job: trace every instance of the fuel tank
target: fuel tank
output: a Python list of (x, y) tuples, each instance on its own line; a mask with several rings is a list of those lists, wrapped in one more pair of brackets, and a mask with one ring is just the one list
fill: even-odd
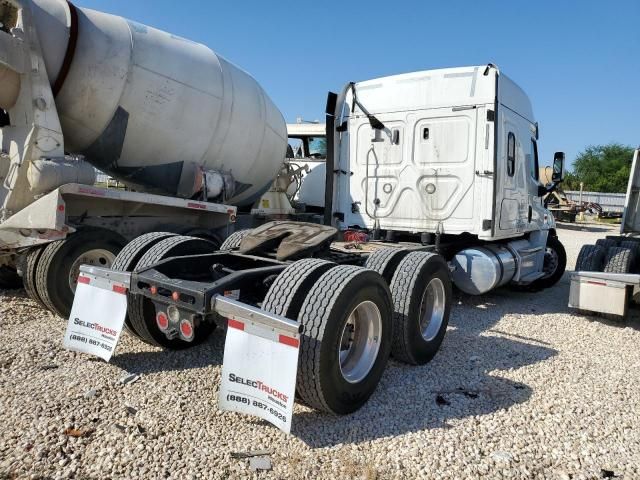
[(457, 253), (452, 260), (452, 264), (455, 268), (452, 274), (453, 281), (458, 288), (467, 294), (479, 295), (506, 284), (514, 278), (517, 268), (516, 258), (512, 251), (503, 245), (487, 245), (467, 248)]
[(212, 172), (233, 180), (225, 190), (225, 202), (238, 205), (250, 204), (267, 188), (278, 173), (286, 152), (287, 140), (286, 126), (282, 115), (257, 82), (248, 74), (203, 45), (120, 17), (75, 6), (63, 0), (32, 0), (32, 11), (65, 140), (65, 150), (73, 154), (80, 154), (98, 168), (143, 190), (191, 198), (201, 187), (207, 173)]

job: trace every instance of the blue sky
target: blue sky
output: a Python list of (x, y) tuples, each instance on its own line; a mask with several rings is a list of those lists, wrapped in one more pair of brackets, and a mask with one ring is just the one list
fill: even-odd
[(512, 2), (492, 0), (478, 1), (410, 1), (380, 2), (283, 1), (107, 0), (75, 0), (77, 5), (120, 15), (205, 44), (254, 76), (262, 85), (290, 123), (300, 116), (306, 119), (323, 119), (326, 91), (340, 89), (344, 83), (399, 73), (444, 67), (495, 63), (530, 95), (541, 132), (540, 146), (541, 163), (550, 164), (555, 150), (564, 150), (570, 163), (586, 145), (618, 142), (635, 146), (640, 145), (640, 0), (602, 1), (558, 1)]

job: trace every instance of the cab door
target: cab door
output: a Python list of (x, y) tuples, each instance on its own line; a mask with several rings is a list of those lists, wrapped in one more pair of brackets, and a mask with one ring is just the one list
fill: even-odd
[[(525, 161), (527, 165), (527, 174), (526, 179), (528, 208), (527, 217), (527, 223), (526, 230), (538, 230), (544, 219), (544, 215), (547, 214), (542, 204), (542, 199), (540, 195), (539, 188), (541, 184), (539, 177), (539, 166), (537, 142), (533, 135), (529, 137), (528, 150), (525, 155)], [(535, 126), (531, 125), (533, 131)]]

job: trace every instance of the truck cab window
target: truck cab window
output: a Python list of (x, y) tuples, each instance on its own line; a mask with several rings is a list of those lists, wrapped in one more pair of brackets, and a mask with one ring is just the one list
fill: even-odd
[(308, 137), (308, 146), (309, 156), (315, 158), (322, 159), (326, 159), (327, 148), (326, 147), (326, 137)]
[(516, 157), (515, 150), (515, 136), (513, 132), (508, 132), (507, 156), (507, 174), (510, 176), (514, 176), (515, 170), (515, 155)]
[(326, 138), (322, 136), (316, 137), (310, 137), (306, 136), (298, 137), (292, 137), (290, 136), (288, 140), (291, 151), (287, 148), (287, 158), (294, 158), (298, 159), (307, 158), (311, 158), (315, 160), (322, 160), (326, 159)]

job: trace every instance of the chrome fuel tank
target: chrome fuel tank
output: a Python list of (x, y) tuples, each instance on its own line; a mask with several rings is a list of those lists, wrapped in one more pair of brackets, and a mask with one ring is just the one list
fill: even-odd
[(453, 281), (459, 289), (468, 294), (479, 295), (506, 284), (514, 278), (517, 270), (517, 261), (510, 249), (503, 245), (487, 245), (464, 249), (457, 253), (450, 262), (455, 268), (452, 275)]

